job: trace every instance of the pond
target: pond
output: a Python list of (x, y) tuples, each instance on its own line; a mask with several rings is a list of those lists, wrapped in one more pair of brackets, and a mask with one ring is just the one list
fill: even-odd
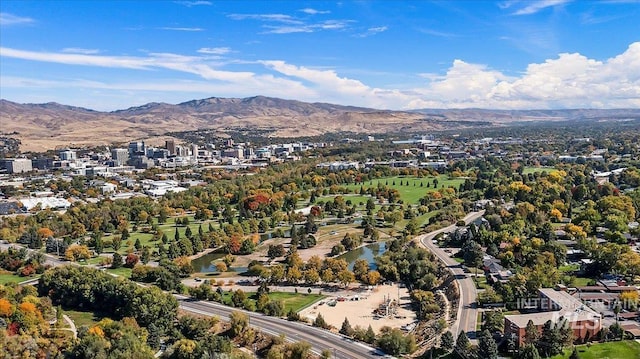
[(386, 251), (386, 242), (379, 242), (377, 243), (373, 243), (347, 252), (337, 257), (339, 259), (345, 259), (348, 263), (348, 269), (352, 271), (356, 260), (360, 259), (364, 259), (368, 261), (371, 269), (377, 269), (374, 258), (382, 254)]
[[(192, 260), (192, 265), (195, 273), (213, 273), (217, 272), (215, 265), (215, 261), (224, 257), (226, 253), (221, 250), (218, 250), (211, 252)], [(247, 271), (247, 267), (232, 267), (227, 271), (242, 273)]]

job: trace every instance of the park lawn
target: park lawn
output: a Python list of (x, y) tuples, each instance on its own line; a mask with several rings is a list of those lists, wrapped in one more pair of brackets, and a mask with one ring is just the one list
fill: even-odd
[(268, 293), (271, 300), (279, 300), (283, 301), (284, 307), (285, 314), (291, 310), (298, 312), (303, 309), (324, 298), (324, 295), (316, 294), (301, 293), (279, 292)]
[(83, 325), (90, 327), (94, 325), (100, 321), (102, 317), (93, 312), (89, 311), (67, 310), (63, 310), (63, 314), (68, 315), (71, 320), (75, 323), (76, 327), (79, 327)]
[(551, 167), (528, 167), (528, 166), (523, 169), (523, 174), (535, 173), (536, 172), (543, 172), (550, 173), (557, 172), (557, 170)]
[[(189, 226), (193, 234), (198, 233), (200, 224), (203, 228), (203, 232), (208, 232), (209, 223), (211, 223), (215, 229), (219, 227), (217, 220), (195, 221), (194, 216), (184, 216), (182, 217), (174, 217), (168, 218), (166, 223), (158, 225), (158, 229), (165, 233), (170, 240), (174, 240), (176, 227), (175, 222), (176, 218), (182, 218), (187, 217), (189, 220)], [(140, 239), (141, 245), (146, 246), (154, 250), (160, 241), (152, 241), (153, 237), (152, 233), (137, 232), (133, 232), (133, 223), (129, 227), (130, 238), (122, 243), (119, 253), (124, 255), (130, 251), (134, 251), (135, 250), (134, 246), (137, 239)], [(181, 225), (177, 227), (180, 238), (185, 238), (186, 226)], [(103, 240), (111, 241), (117, 235), (116, 233), (103, 237)], [(104, 249), (104, 253), (113, 253), (114, 251), (110, 246)], [(154, 223), (157, 223), (157, 218), (154, 218)], [(140, 229), (145, 226), (141, 225)]]
[[(297, 312), (301, 310), (326, 297), (326, 296), (318, 294), (299, 293), (285, 292), (270, 292), (268, 295), (271, 300), (278, 300), (283, 302), (284, 306), (284, 313), (286, 314), (290, 310)], [(231, 305), (231, 301), (232, 293), (229, 291), (225, 291), (222, 295), (223, 303), (227, 305)], [(247, 298), (255, 304), (256, 300), (254, 297), (256, 293), (254, 292), (245, 292)]]
[(78, 264), (83, 265), (99, 265), (105, 257), (99, 256), (95, 256), (97, 257), (93, 257), (87, 260), (80, 260), (79, 259)]
[(316, 236), (318, 243), (327, 240), (331, 240), (335, 239), (339, 241), (348, 233), (356, 233), (361, 234), (364, 230), (358, 226), (360, 225), (350, 224), (336, 224), (334, 225), (319, 226)]
[[(623, 341), (591, 344), (590, 346), (584, 345), (577, 346), (579, 357), (582, 359), (635, 359), (640, 358), (640, 343), (630, 340), (626, 341)], [(568, 349), (562, 354), (552, 357), (552, 359), (569, 359), (573, 349)]]
[(130, 278), (132, 273), (132, 269), (130, 268), (121, 267), (115, 269), (107, 268), (107, 272), (113, 274), (127, 278)]
[[(429, 223), (429, 219), (439, 213), (440, 210), (436, 210), (425, 213), (426, 214), (416, 216), (415, 218), (417, 222), (419, 227), (423, 227), (428, 225)], [(397, 222), (395, 228), (400, 229), (404, 229), (409, 222), (411, 220), (407, 219), (402, 219), (401, 221)]]
[[(366, 195), (344, 195), (343, 197), (345, 201), (346, 202), (350, 202), (353, 206), (354, 204), (360, 209), (364, 209), (366, 208), (366, 204), (369, 199), (373, 199), (376, 203), (376, 199), (370, 196)], [(332, 199), (334, 199), (330, 197), (336, 197), (334, 196), (328, 197)]]
[(5, 285), (3, 284), (14, 283), (18, 283), (33, 279), (38, 278), (38, 276), (33, 276), (27, 277), (21, 276), (11, 272), (5, 271), (0, 270), (0, 284)]
[[(433, 185), (433, 180), (438, 178), (438, 188), (444, 188), (452, 186), (457, 189), (466, 180), (462, 178), (451, 178), (447, 175), (441, 175), (436, 177), (425, 177), (421, 178), (410, 176), (398, 176), (381, 178), (362, 183), (345, 186), (350, 190), (359, 191), (362, 186), (365, 190), (371, 187), (377, 187), (379, 183), (398, 190), (400, 197), (404, 203), (413, 204), (418, 204), (420, 199), (424, 197), (428, 192), (436, 190)], [(401, 180), (403, 184), (400, 185)]]

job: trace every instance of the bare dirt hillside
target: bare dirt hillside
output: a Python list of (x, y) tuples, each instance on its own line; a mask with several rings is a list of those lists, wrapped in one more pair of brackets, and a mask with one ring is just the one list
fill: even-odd
[(312, 103), (258, 96), (247, 98), (210, 98), (190, 101), (178, 104), (156, 103), (110, 112), (102, 112), (54, 103), (38, 104), (20, 104), (0, 99), (0, 132), (5, 134), (12, 133), (22, 141), (21, 151), (42, 151), (58, 147), (106, 144), (141, 139), (160, 142), (168, 132), (208, 129), (228, 130), (239, 129), (266, 129), (270, 136), (285, 137), (309, 136), (342, 131), (371, 134), (387, 132), (422, 132), (445, 129), (482, 126), (520, 121), (560, 120), (582, 118), (597, 118), (611, 116), (619, 118), (630, 117), (640, 118), (640, 110), (550, 110), (528, 111), (460, 110), (442, 110), (390, 111), (321, 103)]

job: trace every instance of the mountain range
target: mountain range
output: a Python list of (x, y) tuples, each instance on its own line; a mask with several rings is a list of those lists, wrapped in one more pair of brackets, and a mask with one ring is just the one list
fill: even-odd
[(371, 134), (387, 132), (421, 132), (480, 126), (495, 126), (520, 121), (536, 121), (582, 119), (640, 118), (640, 109), (598, 110), (588, 109), (566, 110), (494, 110), (466, 109), (462, 110), (432, 109), (405, 111), (392, 111), (322, 103), (308, 103), (299, 101), (258, 96), (247, 98), (211, 98), (194, 100), (178, 104), (152, 103), (117, 111), (103, 112), (55, 103), (35, 104), (20, 104), (6, 100), (0, 100), (0, 131), (5, 134), (11, 133), (22, 141), (21, 150), (26, 151), (42, 151), (58, 147), (106, 144), (141, 139), (160, 142), (165, 139), (168, 132), (208, 129), (215, 129), (221, 131), (247, 128), (264, 130), (274, 137), (312, 136), (325, 133), (346, 131)]

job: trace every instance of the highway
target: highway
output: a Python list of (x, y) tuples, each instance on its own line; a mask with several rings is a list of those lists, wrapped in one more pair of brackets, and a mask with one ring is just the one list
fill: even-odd
[[(478, 312), (476, 304), (477, 292), (474, 281), (465, 274), (461, 265), (449, 256), (450, 255), (433, 243), (433, 239), (440, 233), (452, 233), (457, 227), (455, 224), (417, 237), (419, 241), (440, 259), (451, 271), (455, 277), (459, 287), (461, 299), (459, 303), (456, 320), (451, 326), (450, 330), (456, 339), (460, 331), (465, 331), (470, 338), (475, 338), (477, 315)], [(486, 211), (483, 210), (478, 212), (472, 212), (464, 217), (464, 222), (468, 224), (483, 216)]]
[(284, 334), (288, 340), (293, 342), (304, 341), (309, 343), (315, 353), (319, 354), (327, 348), (336, 358), (347, 359), (381, 357), (385, 355), (380, 351), (361, 343), (319, 328), (309, 326), (299, 322), (292, 322), (278, 318), (228, 307), (214, 302), (196, 301), (182, 295), (175, 295), (180, 305), (180, 309), (202, 315), (218, 317), (223, 320), (228, 320), (230, 314), (234, 311), (240, 311), (248, 315), (251, 326), (260, 330), (264, 333), (276, 336)]

